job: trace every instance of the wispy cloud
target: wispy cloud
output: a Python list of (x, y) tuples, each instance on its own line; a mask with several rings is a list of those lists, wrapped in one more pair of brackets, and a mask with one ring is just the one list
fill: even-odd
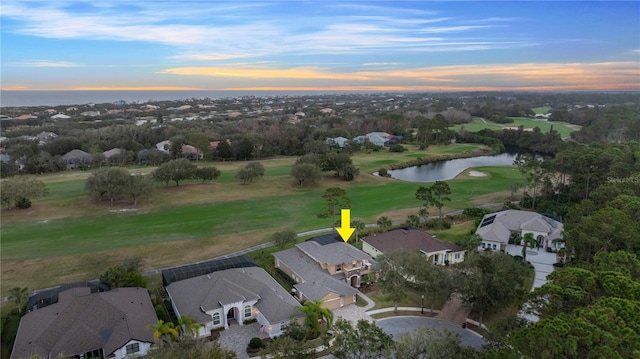
[(71, 62), (52, 61), (44, 60), (30, 60), (23, 62), (14, 64), (14, 66), (35, 67), (50, 67), (55, 68), (74, 67), (78, 67), (82, 65)]

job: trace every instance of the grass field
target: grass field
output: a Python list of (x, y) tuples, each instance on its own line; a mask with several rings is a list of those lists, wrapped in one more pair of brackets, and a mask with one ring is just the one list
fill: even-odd
[(494, 129), (517, 128), (522, 125), (526, 129), (532, 129), (536, 127), (540, 128), (541, 132), (545, 133), (549, 131), (552, 126), (560, 135), (563, 138), (569, 137), (571, 133), (580, 129), (580, 126), (562, 122), (551, 122), (543, 120), (537, 120), (525, 117), (511, 117), (514, 121), (513, 123), (505, 124), (499, 124), (486, 120), (484, 121), (478, 118), (474, 118), (471, 123), (453, 126), (454, 130), (459, 131), (462, 127), (467, 131), (475, 132), (486, 128), (490, 129)]
[(551, 108), (550, 106), (541, 106), (543, 107), (538, 107), (530, 109), (536, 114), (544, 114), (548, 113)]
[[(141, 256), (145, 261), (145, 268), (159, 268), (202, 260), (230, 253), (266, 241), (271, 233), (284, 228), (292, 228), (301, 231), (330, 227), (331, 220), (316, 218), (325, 206), (320, 196), (328, 186), (344, 187), (352, 201), (352, 217), (373, 224), (382, 214), (399, 221), (416, 212), (419, 204), (414, 197), (416, 189), (422, 184), (377, 177), (370, 174), (388, 162), (402, 162), (413, 156), (467, 151), (480, 148), (476, 145), (463, 145), (434, 146), (426, 151), (418, 151), (410, 146), (410, 151), (399, 154), (383, 151), (355, 155), (354, 160), (361, 169), (361, 175), (354, 182), (343, 182), (329, 174), (317, 185), (301, 188), (288, 176), (294, 158), (287, 158), (265, 161), (266, 176), (254, 183), (242, 186), (233, 179), (234, 169), (241, 167), (241, 163), (215, 163), (223, 171), (219, 181), (203, 184), (196, 182), (168, 186), (160, 185), (153, 200), (137, 208), (97, 203), (86, 196), (83, 181), (90, 173), (68, 173), (68, 180), (61, 174), (42, 177), (50, 191), (50, 196), (27, 210), (2, 211), (1, 294), (5, 295), (9, 288), (19, 286), (34, 289), (70, 282), (95, 278), (108, 266), (119, 263), (126, 257)], [(448, 182), (452, 190), (451, 201), (447, 203), (444, 212), (484, 203), (504, 202), (509, 194), (509, 184), (523, 179), (518, 171), (510, 167), (484, 167), (476, 169), (486, 173), (487, 177), (473, 177), (463, 174)]]

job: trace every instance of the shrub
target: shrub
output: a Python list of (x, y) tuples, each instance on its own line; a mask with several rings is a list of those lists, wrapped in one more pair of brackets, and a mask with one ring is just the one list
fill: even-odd
[(402, 152), (407, 151), (407, 148), (399, 144), (395, 144), (397, 145), (393, 145), (389, 148), (389, 152)]
[(261, 338), (256, 337), (252, 337), (248, 345), (250, 349), (257, 349), (262, 347), (263, 346), (263, 342)]
[(389, 176), (388, 171), (386, 168), (380, 168), (378, 171), (379, 176), (383, 177), (387, 177)]
[(244, 320), (243, 324), (251, 324), (257, 322), (257, 319), (255, 318), (252, 318)]
[(557, 268), (562, 268), (564, 267), (564, 263), (560, 262), (556, 262), (558, 263), (553, 263), (553, 266)]
[(465, 208), (463, 211), (463, 215), (465, 215), (469, 217), (482, 217), (487, 214), (492, 212), (493, 211), (483, 208), (472, 207), (470, 208)]
[(29, 199), (22, 197), (15, 202), (15, 207), (19, 209), (26, 209), (31, 207), (32, 203)]
[(276, 268), (276, 272), (277, 274), (291, 285), (293, 286), (293, 285), (297, 284), (297, 282), (287, 274), (279, 268)]

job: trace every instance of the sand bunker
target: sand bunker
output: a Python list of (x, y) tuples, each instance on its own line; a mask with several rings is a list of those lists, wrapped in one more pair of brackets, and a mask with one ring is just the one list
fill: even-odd
[(472, 170), (468, 172), (469, 176), (478, 177), (482, 177), (487, 176), (487, 174), (483, 172)]

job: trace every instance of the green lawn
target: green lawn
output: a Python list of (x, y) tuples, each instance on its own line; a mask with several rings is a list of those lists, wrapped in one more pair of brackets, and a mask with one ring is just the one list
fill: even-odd
[(542, 120), (536, 120), (525, 117), (511, 117), (514, 121), (513, 123), (505, 124), (498, 124), (488, 121), (484, 122), (478, 118), (474, 118), (472, 122), (466, 124), (456, 125), (452, 128), (458, 132), (462, 127), (467, 131), (475, 132), (486, 128), (494, 130), (508, 128), (515, 128), (522, 126), (526, 129), (532, 129), (537, 126), (544, 133), (548, 132), (552, 126), (563, 138), (569, 137), (571, 133), (579, 129), (579, 126), (574, 125), (563, 122), (553, 122)]
[(541, 106), (543, 107), (538, 107), (530, 109), (536, 114), (544, 114), (548, 113), (551, 108), (550, 106)]
[[(209, 238), (225, 234), (254, 230), (273, 230), (279, 228), (290, 227), (300, 231), (329, 227), (330, 220), (317, 218), (324, 204), (321, 198), (324, 188), (314, 188), (290, 194), (240, 200), (166, 208), (147, 212), (125, 213), (112, 213), (74, 218), (55, 219), (36, 223), (30, 222), (5, 223), (2, 227), (2, 259), (40, 258), (87, 253), (111, 249), (188, 239), (193, 240)], [(419, 203), (415, 199), (415, 190), (423, 184), (391, 180), (372, 183), (366, 182), (350, 184), (346, 189), (352, 201), (351, 211), (353, 219), (360, 218), (374, 223), (376, 217), (385, 212), (418, 207)], [(446, 207), (465, 209), (474, 197), (507, 190), (512, 182), (522, 177), (517, 170), (510, 167), (484, 167), (479, 169), (489, 176), (448, 181), (452, 191), (451, 200)]]

